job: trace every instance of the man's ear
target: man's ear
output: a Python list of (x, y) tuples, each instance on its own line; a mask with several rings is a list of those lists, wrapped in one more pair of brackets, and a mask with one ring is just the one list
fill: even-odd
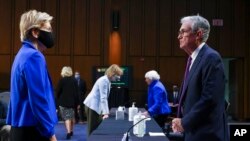
[(196, 33), (197, 38), (200, 39), (202, 38), (202, 31), (200, 30), (199, 29)]

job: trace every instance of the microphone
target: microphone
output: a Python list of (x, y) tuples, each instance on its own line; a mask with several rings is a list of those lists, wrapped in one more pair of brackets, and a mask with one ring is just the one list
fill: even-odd
[(132, 128), (141, 122), (151, 117), (146, 117), (140, 120), (134, 124), (127, 130), (126, 135), (125, 141), (129, 141), (129, 137), (128, 134)]

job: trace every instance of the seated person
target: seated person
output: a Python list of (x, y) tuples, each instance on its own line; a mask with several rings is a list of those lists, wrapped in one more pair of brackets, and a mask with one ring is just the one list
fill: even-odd
[(8, 106), (7, 101), (2, 101), (2, 99), (0, 99), (0, 141), (9, 141), (9, 136), (11, 127), (10, 125), (6, 125), (6, 117)]

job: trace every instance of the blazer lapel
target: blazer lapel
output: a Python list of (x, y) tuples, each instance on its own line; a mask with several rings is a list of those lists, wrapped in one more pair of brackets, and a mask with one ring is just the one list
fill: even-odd
[(189, 82), (190, 81), (192, 77), (195, 72), (195, 71), (199, 65), (200, 62), (204, 53), (207, 48), (207, 45), (205, 44), (200, 51), (193, 63), (188, 76), (186, 83), (185, 83), (183, 91), (185, 92)]

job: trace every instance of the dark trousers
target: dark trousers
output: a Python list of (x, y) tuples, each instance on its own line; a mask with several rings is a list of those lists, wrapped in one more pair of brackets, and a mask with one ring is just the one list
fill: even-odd
[(157, 115), (153, 117), (154, 119), (163, 130), (164, 130), (165, 126), (166, 118), (167, 120), (168, 115)]
[(10, 136), (10, 141), (49, 141), (49, 138), (44, 137), (40, 135), (40, 134), (36, 128), (36, 127), (31, 126), (33, 127), (11, 127)]
[(85, 111), (84, 107), (85, 108), (84, 104), (80, 104), (80, 108), (78, 113), (79, 115), (79, 120), (82, 121), (86, 121), (86, 116)]
[(87, 126), (88, 124), (87, 134), (90, 135), (99, 125), (102, 121), (102, 118), (98, 113), (91, 109), (86, 106), (85, 105), (85, 109), (87, 117)]

